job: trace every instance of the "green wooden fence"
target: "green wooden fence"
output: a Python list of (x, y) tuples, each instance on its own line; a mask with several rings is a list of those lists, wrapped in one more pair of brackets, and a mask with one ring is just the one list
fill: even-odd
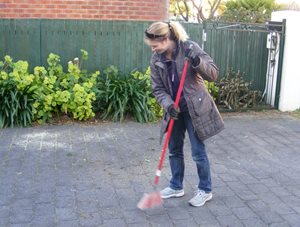
[(61, 58), (63, 66), (66, 66), (67, 62), (75, 57), (80, 57), (80, 50), (85, 49), (89, 54), (89, 59), (86, 63), (85, 68), (89, 70), (94, 70), (103, 69), (111, 65), (117, 66), (121, 72), (127, 73), (135, 69), (142, 70), (148, 67), (151, 54), (149, 48), (143, 43), (143, 32), (150, 23), (144, 22), (104, 21), (70, 20), (10, 20), (0, 19), (0, 56), (2, 59), (4, 55), (10, 55), (16, 60), (28, 60), (32, 67), (38, 65), (47, 65), (47, 58), (50, 53), (58, 54)]
[[(5, 55), (9, 55), (16, 60), (25, 60), (29, 61), (31, 69), (35, 66), (42, 65), (47, 66), (47, 56), (51, 53), (58, 54), (61, 58), (64, 68), (67, 64), (67, 62), (75, 57), (80, 57), (80, 50), (85, 49), (89, 54), (89, 58), (84, 67), (91, 71), (102, 70), (111, 65), (115, 65), (124, 74), (136, 69), (142, 71), (146, 69), (149, 65), (151, 52), (148, 46), (146, 46), (143, 40), (143, 33), (150, 22), (114, 21), (63, 20), (31, 19), (22, 20), (16, 19), (0, 19), (0, 57), (2, 60)], [(253, 81), (256, 89), (264, 90), (268, 53), (266, 46), (267, 31), (255, 28), (249, 29), (232, 29), (232, 27), (225, 24), (207, 23), (203, 25), (197, 24), (185, 23), (183, 24), (191, 38), (203, 46), (205, 51), (213, 57), (220, 70), (220, 76), (222, 77), (228, 69), (232, 68), (245, 73), (245, 79)], [(206, 34), (206, 41), (203, 37), (203, 30)]]
[(235, 71), (240, 71), (246, 80), (253, 81), (255, 88), (262, 91), (265, 86), (268, 56), (268, 50), (266, 47), (266, 43), (268, 31), (266, 29), (262, 29), (261, 25), (252, 25), (251, 28), (243, 27), (239, 24), (225, 24), (209, 23), (203, 25), (206, 32), (206, 36), (207, 40), (204, 44), (204, 49), (212, 56), (219, 67), (221, 76), (224, 76), (227, 71), (231, 68)]

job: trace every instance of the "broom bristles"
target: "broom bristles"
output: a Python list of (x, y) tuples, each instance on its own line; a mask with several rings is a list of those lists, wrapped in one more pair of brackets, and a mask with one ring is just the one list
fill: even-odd
[(162, 198), (161, 197), (160, 192), (154, 192), (147, 194), (146, 192), (138, 203), (137, 206), (137, 207), (142, 210), (146, 209), (153, 208), (162, 204), (163, 202)]

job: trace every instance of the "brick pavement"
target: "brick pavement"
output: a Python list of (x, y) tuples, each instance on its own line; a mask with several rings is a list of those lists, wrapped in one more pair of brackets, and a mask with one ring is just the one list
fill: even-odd
[[(190, 147), (188, 140), (185, 149), (186, 167), (185, 186), (186, 196), (179, 198), (166, 200), (162, 207), (145, 211), (137, 210), (136, 205), (143, 193), (153, 191), (153, 179), (162, 146), (158, 144), (159, 124), (140, 124), (132, 122), (116, 123), (50, 125), (27, 128), (0, 129), (0, 226), (7, 227), (85, 226), (119, 226), (156, 226), (186, 226), (190, 227), (197, 226), (256, 226), (289, 226), (300, 227), (300, 120), (281, 114), (270, 115), (267, 113), (258, 115), (254, 114), (229, 115), (224, 116), (226, 130), (206, 142), (211, 163), (214, 199), (201, 208), (190, 207), (187, 202), (193, 195), (197, 182), (196, 169), (190, 155)], [(160, 189), (167, 185), (170, 172), (166, 158), (160, 185)]]

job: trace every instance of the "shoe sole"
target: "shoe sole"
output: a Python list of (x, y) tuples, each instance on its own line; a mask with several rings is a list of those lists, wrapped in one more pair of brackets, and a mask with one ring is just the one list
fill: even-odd
[(204, 204), (212, 199), (212, 195), (210, 195), (203, 203), (197, 204), (192, 204), (190, 201), (189, 204), (194, 207), (199, 207), (204, 205)]
[(169, 196), (161, 196), (162, 199), (172, 198), (176, 198), (184, 196), (184, 192), (180, 192), (180, 193), (168, 195)]

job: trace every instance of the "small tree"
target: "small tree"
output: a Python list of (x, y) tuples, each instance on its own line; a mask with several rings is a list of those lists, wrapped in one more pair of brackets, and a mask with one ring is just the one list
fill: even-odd
[(270, 20), (272, 11), (280, 9), (281, 5), (275, 3), (275, 0), (259, 0), (261, 1), (253, 0), (230, 0), (225, 3), (225, 7), (226, 7), (224, 12), (220, 17), (221, 20), (229, 22), (239, 22), (258, 23), (262, 23), (268, 20)]
[(182, 19), (185, 21), (189, 21), (193, 20), (198, 22), (201, 23), (206, 20), (212, 19), (215, 15), (219, 8), (221, 4), (221, 0), (170, 0), (170, 13), (174, 15), (177, 19)]
[(170, 0), (170, 6), (169, 10), (170, 14), (172, 14), (175, 18), (179, 19), (183, 19), (185, 21), (189, 21), (190, 11), (190, 7), (186, 1), (176, 0)]
[(200, 24), (203, 21), (213, 19), (221, 3), (221, 0), (200, 0), (202, 1), (191, 0), (194, 8), (197, 10), (197, 19)]

